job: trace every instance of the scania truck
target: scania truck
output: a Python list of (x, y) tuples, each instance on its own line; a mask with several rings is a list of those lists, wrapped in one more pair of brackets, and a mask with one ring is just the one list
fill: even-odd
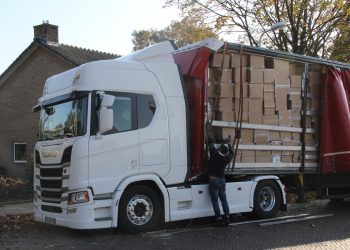
[[(208, 39), (201, 42), (179, 49), (170, 41), (162, 42), (120, 58), (88, 63), (51, 77), (46, 81), (43, 93), (33, 110), (40, 112), (39, 139), (35, 147), (34, 190), (35, 220), (47, 223), (78, 229), (114, 228), (119, 227), (128, 232), (140, 232), (150, 230), (162, 222), (166, 222), (210, 216), (214, 215), (208, 191), (208, 181), (202, 176), (205, 172), (207, 159), (206, 147), (208, 143), (206, 125), (208, 118), (208, 109), (206, 98), (209, 60), (214, 52), (224, 47), (223, 41)], [(279, 209), (286, 209), (286, 200), (284, 186), (275, 174), (256, 174), (240, 175), (228, 173), (226, 187), (230, 213), (252, 213), (261, 218), (273, 217)]]

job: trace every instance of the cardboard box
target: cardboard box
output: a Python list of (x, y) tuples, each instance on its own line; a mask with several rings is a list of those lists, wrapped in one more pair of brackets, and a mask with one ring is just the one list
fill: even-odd
[(241, 143), (244, 144), (253, 144), (253, 140), (254, 130), (250, 129), (241, 129)]
[(270, 135), (269, 131), (265, 130), (255, 130), (254, 133), (254, 143), (257, 144), (268, 144), (270, 141)]
[(247, 72), (248, 72), (248, 81), (251, 83), (263, 83), (264, 81), (264, 73), (263, 69), (250, 68)]
[(275, 103), (274, 92), (272, 92), (264, 91), (263, 94), (264, 99), (263, 97), (264, 108), (274, 108), (276, 107)]
[(233, 109), (233, 99), (228, 97), (220, 97), (222, 98), (218, 98), (216, 105), (215, 103), (216, 107), (215, 110), (218, 111), (232, 111)]
[(283, 142), (284, 141), (292, 140), (292, 134), (291, 132), (281, 131), (280, 134), (280, 138)]
[(310, 134), (306, 133), (305, 136), (305, 145), (308, 146), (313, 146), (315, 145), (315, 141), (313, 135), (314, 134)]
[(255, 156), (244, 157), (242, 154), (241, 161), (243, 163), (255, 163)]
[(292, 124), (292, 120), (291, 111), (289, 110), (280, 110), (279, 113), (279, 125), (282, 126), (291, 126)]
[[(232, 78), (234, 83), (240, 83), (240, 68), (233, 68), (232, 71), (233, 73)], [(247, 82), (247, 68), (242, 68), (242, 82)]]
[[(231, 68), (237, 68), (235, 67), (239, 68), (241, 66), (241, 62), (240, 60), (241, 56), (240, 53), (232, 53), (231, 56)], [(247, 67), (248, 65), (248, 55), (246, 54), (242, 54), (242, 67)]]
[(290, 73), (289, 72), (290, 70), (289, 61), (280, 59), (274, 59), (274, 69), (276, 69), (276, 72), (280, 72), (282, 71)]
[(276, 109), (273, 107), (264, 107), (264, 111), (263, 114), (266, 115), (275, 115), (276, 113)]
[(276, 95), (275, 98), (276, 110), (280, 111), (281, 110), (287, 110), (287, 95)]
[(301, 96), (297, 95), (288, 95), (288, 99), (291, 100), (292, 105), (292, 109), (295, 105), (295, 107), (301, 107), (302, 103)]
[(249, 114), (262, 114), (263, 110), (263, 100), (261, 99), (249, 99), (248, 101), (249, 105), (249, 109), (248, 110)]
[(301, 120), (294, 120), (293, 118), (292, 123), (292, 127), (296, 127), (300, 128), (301, 126)]
[(300, 153), (298, 152), (294, 152), (293, 157), (293, 163), (299, 163), (300, 161)]
[(254, 68), (258, 68), (262, 69), (265, 68), (265, 58), (263, 56), (255, 55), (249, 55), (248, 58), (248, 67)]
[(289, 71), (288, 73), (288, 71), (284, 71), (276, 70), (275, 73), (275, 85), (290, 85)]
[(270, 139), (275, 141), (280, 140), (281, 140), (280, 136), (280, 132), (278, 131), (270, 131)]
[(216, 87), (214, 83), (213, 82), (209, 82), (208, 85), (207, 92), (208, 98), (212, 98), (216, 96)]
[(274, 83), (275, 79), (275, 70), (273, 69), (264, 69), (263, 72), (263, 82), (266, 83)]
[(298, 146), (300, 145), (300, 141), (292, 140), (284, 140), (286, 141), (282, 141), (282, 145), (285, 146)]
[(293, 163), (293, 155), (282, 155), (281, 159), (283, 163)]
[(232, 111), (226, 111), (222, 112), (217, 112), (216, 115), (216, 119), (223, 121), (228, 121), (233, 122), (234, 120), (234, 112)]
[(292, 139), (295, 140), (300, 140), (300, 133), (293, 132), (292, 135)]
[(216, 82), (227, 83), (232, 83), (232, 70), (230, 69), (222, 69), (216, 68), (214, 74), (214, 78)]
[(281, 163), (281, 155), (276, 153), (272, 153), (272, 163)]
[(311, 84), (322, 84), (322, 76), (321, 72), (309, 72), (310, 85)]
[(264, 84), (253, 83), (249, 83), (248, 87), (249, 93), (248, 91), (249, 98), (262, 98), (264, 96), (263, 85)]
[(290, 93), (290, 89), (289, 85), (278, 85), (276, 86), (275, 87), (275, 96), (286, 96)]
[(243, 157), (255, 157), (255, 151), (253, 150), (242, 150), (241, 153)]
[(302, 75), (304, 71), (305, 66), (303, 65), (305, 64), (297, 63), (290, 63), (289, 66), (289, 71), (291, 75)]
[[(248, 121), (248, 115), (249, 103), (248, 98), (243, 98), (243, 119), (244, 121)], [(236, 118), (238, 116), (239, 106), (240, 106), (239, 99), (235, 99), (235, 103), (234, 106), (236, 114)]]
[(230, 64), (230, 55), (228, 54), (218, 53), (214, 53), (212, 57), (212, 61), (211, 66), (217, 68), (221, 68), (228, 69)]
[(256, 162), (259, 163), (271, 163), (272, 161), (272, 155), (271, 151), (256, 151)]
[(264, 92), (274, 92), (275, 91), (275, 87), (274, 83), (264, 83)]
[(263, 122), (262, 118), (263, 114), (262, 113), (250, 114), (249, 112), (248, 117), (248, 122), (252, 124), (262, 124)]
[(279, 120), (278, 115), (263, 115), (263, 124), (268, 125), (277, 125), (279, 124)]
[(233, 84), (229, 83), (220, 83), (216, 85), (216, 94), (221, 97), (229, 97), (233, 98), (234, 96), (234, 88)]
[(290, 75), (290, 79), (291, 87), (295, 87), (296, 88), (298, 87), (300, 90), (301, 86), (301, 82), (302, 76), (300, 75)]
[[(235, 94), (235, 98), (239, 98), (240, 96), (240, 92), (241, 84), (239, 83), (234, 83), (234, 88), (235, 88), (234, 92)], [(243, 94), (243, 98), (249, 97), (248, 96), (248, 84), (247, 82), (243, 82), (242, 84)]]

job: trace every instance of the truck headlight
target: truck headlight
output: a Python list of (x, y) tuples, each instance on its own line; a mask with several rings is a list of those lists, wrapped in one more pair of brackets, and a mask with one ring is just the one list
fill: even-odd
[(70, 193), (68, 196), (68, 205), (72, 205), (76, 204), (89, 202), (89, 196), (87, 191), (81, 191), (83, 192)]

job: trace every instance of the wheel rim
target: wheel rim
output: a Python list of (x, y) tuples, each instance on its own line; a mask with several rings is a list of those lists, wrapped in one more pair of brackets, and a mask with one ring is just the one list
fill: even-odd
[(137, 195), (130, 199), (130, 200), (127, 205), (127, 216), (130, 222), (135, 225), (143, 225), (147, 223), (149, 221), (153, 214), (153, 204), (151, 200), (146, 196), (142, 195)]
[(267, 212), (272, 210), (274, 208), (276, 201), (276, 199), (274, 191), (271, 187), (265, 187), (263, 188), (262, 188), (259, 194), (259, 204), (261, 208), (262, 209)]

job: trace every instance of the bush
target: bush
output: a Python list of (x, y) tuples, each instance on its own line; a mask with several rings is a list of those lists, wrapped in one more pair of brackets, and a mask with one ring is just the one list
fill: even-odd
[(30, 161), (27, 163), (24, 170), (25, 170), (25, 180), (28, 186), (32, 186), (33, 182), (34, 168), (34, 156), (32, 153)]

